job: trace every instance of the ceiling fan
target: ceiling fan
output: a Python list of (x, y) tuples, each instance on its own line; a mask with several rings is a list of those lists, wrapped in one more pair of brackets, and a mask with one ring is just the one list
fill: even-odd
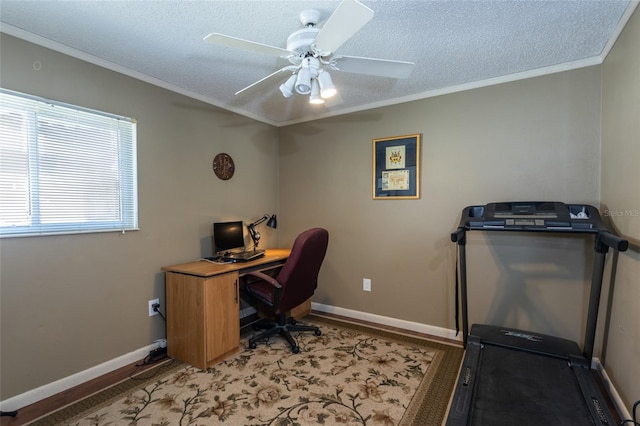
[(243, 49), (288, 59), (291, 65), (286, 66), (242, 89), (234, 94), (237, 95), (255, 87), (277, 76), (288, 73), (292, 74), (278, 87), (285, 98), (293, 96), (294, 92), (303, 95), (310, 95), (310, 104), (323, 104), (325, 100), (334, 97), (338, 98), (336, 89), (329, 74), (331, 70), (394, 78), (408, 78), (415, 63), (399, 61), (339, 55), (335, 55), (335, 51), (372, 19), (374, 11), (355, 0), (343, 0), (326, 22), (322, 29), (316, 27), (321, 17), (320, 11), (312, 9), (301, 12), (299, 18), (304, 28), (294, 32), (287, 38), (287, 49), (281, 48), (217, 33), (211, 33), (204, 38), (205, 42)]

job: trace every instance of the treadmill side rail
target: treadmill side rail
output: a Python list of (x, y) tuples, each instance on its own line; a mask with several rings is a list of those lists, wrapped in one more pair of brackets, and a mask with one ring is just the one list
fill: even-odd
[(596, 383), (591, 370), (587, 368), (575, 368), (574, 366), (573, 370), (584, 398), (588, 410), (591, 414), (591, 416), (596, 425), (601, 426), (616, 426), (617, 424), (612, 416), (605, 400), (601, 393), (599, 388)]
[(482, 346), (481, 345), (481, 339), (475, 336), (469, 336), (465, 354), (451, 404), (447, 419), (446, 426), (464, 426), (468, 425), (472, 414), (472, 406), (477, 373), (480, 360)]

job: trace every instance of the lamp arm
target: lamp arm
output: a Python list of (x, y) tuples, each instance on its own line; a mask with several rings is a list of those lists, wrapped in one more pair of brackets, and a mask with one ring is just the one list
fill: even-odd
[(250, 224), (249, 227), (254, 227), (262, 223), (268, 219), (269, 219), (268, 213), (267, 215), (266, 213), (263, 217)]
[(260, 233), (256, 230), (256, 226), (264, 222), (269, 219), (268, 226), (275, 228), (277, 227), (277, 222), (274, 215), (270, 217), (267, 213), (264, 216), (252, 223), (247, 226), (248, 231), (252, 239), (254, 247), (254, 250), (257, 250), (258, 244), (261, 237)]
[(261, 237), (260, 233), (255, 229), (256, 226), (262, 223), (268, 219), (269, 217), (266, 213), (264, 216), (252, 223), (247, 226), (248, 231), (253, 242), (254, 248), (254, 250), (256, 250), (258, 246), (259, 241)]
[(249, 234), (253, 242), (254, 248), (255, 251), (257, 248), (260, 237), (261, 237), (259, 232), (255, 229), (255, 224), (251, 224), (247, 226), (247, 227)]

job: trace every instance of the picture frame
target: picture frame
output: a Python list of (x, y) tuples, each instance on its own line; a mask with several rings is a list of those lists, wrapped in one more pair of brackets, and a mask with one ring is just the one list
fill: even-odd
[(406, 199), (420, 199), (420, 156), (421, 134), (410, 134), (401, 136), (373, 139), (372, 146), (372, 169), (373, 173), (372, 192), (373, 200)]

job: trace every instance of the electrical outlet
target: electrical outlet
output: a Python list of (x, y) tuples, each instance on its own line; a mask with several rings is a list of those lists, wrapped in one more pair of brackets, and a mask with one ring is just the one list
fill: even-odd
[(153, 306), (154, 304), (158, 304), (159, 306), (159, 299), (148, 300), (148, 308), (149, 316), (159, 315), (157, 311), (154, 311)]
[(363, 291), (371, 292), (371, 279), (365, 278), (363, 278)]

